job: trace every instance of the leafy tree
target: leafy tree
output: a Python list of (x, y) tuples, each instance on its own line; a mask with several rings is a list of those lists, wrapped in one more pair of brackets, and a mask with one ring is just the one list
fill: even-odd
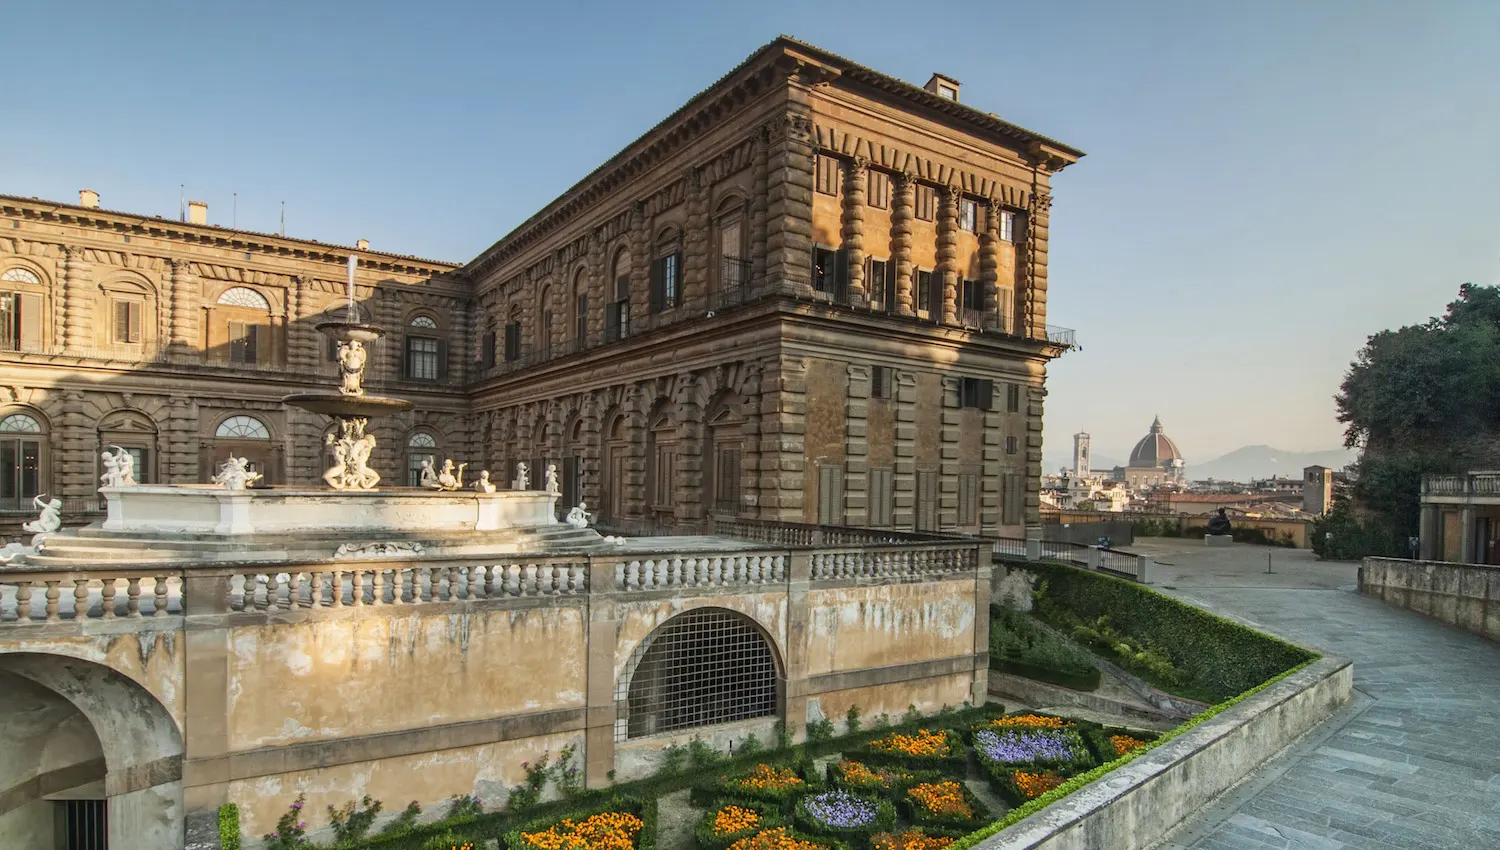
[[(1459, 472), (1500, 462), (1500, 288), (1463, 284), (1443, 315), (1419, 324), (1372, 334), (1353, 362), (1335, 398), (1339, 421), (1345, 424), (1345, 446), (1363, 450), (1354, 467), (1352, 495), (1356, 503), (1331, 521), (1375, 550), (1387, 548), (1381, 541), (1401, 541), (1418, 531), (1421, 475)], [(1381, 531), (1353, 532), (1369, 521), (1384, 527)], [(1358, 555), (1341, 544), (1337, 547), (1344, 556)]]

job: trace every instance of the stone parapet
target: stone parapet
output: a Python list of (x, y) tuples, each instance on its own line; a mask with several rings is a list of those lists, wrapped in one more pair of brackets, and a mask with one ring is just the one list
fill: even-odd
[(1500, 566), (1379, 558), (1365, 558), (1359, 570), (1359, 589), (1362, 594), (1430, 617), (1492, 640), (1500, 641)]

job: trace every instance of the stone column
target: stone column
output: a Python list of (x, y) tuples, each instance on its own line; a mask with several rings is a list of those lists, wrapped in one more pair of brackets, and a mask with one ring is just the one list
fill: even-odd
[(1419, 558), (1423, 560), (1438, 560), (1441, 555), (1441, 517), (1440, 508), (1434, 505), (1423, 505), (1420, 510), (1420, 541)]
[(981, 327), (988, 329), (1003, 329), (998, 291), (999, 209), (995, 199), (990, 199), (985, 208), (985, 224), (979, 242), (980, 280), (982, 303)]
[(92, 265), (88, 262), (85, 249), (80, 246), (66, 246), (64, 265), (64, 346), (67, 353), (80, 354), (84, 349), (93, 348), (92, 327), (92, 317), (93, 307), (89, 284), (92, 280)]
[(915, 485), (916, 395), (917, 389), (915, 375), (909, 372), (892, 370), (894, 409), (893, 487), (892, 527), (896, 529), (914, 529)]
[(166, 481), (173, 484), (194, 483), (198, 482), (198, 457), (197, 412), (191, 399), (181, 396), (170, 396), (168, 400), (166, 447), (167, 455), (163, 470), (167, 477)]
[(959, 313), (957, 250), (958, 214), (960, 193), (957, 187), (949, 185), (941, 188), (937, 223), (936, 262), (942, 300), (941, 323), (949, 325), (958, 324)]
[(697, 390), (698, 377), (690, 373), (684, 373), (678, 378), (675, 402), (677, 412), (679, 443), (674, 485), (675, 514), (679, 527), (696, 524), (706, 517), (702, 471), (705, 466), (703, 432), (703, 418), (705, 411), (699, 402), (700, 394)]
[(1459, 562), (1466, 564), (1476, 563), (1475, 540), (1475, 523), (1476, 515), (1475, 508), (1471, 505), (1464, 505), (1461, 510), (1461, 524), (1459, 554)]
[(865, 212), (868, 169), (868, 160), (857, 158), (845, 167), (842, 218), (842, 230), (843, 248), (847, 255), (849, 297), (851, 307), (864, 307), (870, 299), (865, 280), (865, 251), (863, 245), (863, 221)]
[(754, 185), (750, 206), (750, 247), (751, 269), (750, 295), (759, 295), (766, 279), (767, 257), (768, 166), (769, 128), (761, 128), (757, 133), (753, 155), (753, 175)]
[(173, 259), (170, 263), (171, 286), (170, 317), (171, 321), (170, 350), (175, 357), (196, 359), (201, 351), (200, 332), (198, 326), (196, 304), (201, 294), (199, 277), (194, 273), (191, 261)]
[(647, 510), (645, 489), (646, 443), (647, 414), (651, 399), (646, 396), (641, 385), (637, 384), (631, 390), (626, 406), (627, 444), (623, 486), (624, 515), (644, 521)]
[(762, 382), (758, 364), (746, 364), (746, 372), (741, 384), (740, 392), (743, 398), (744, 428), (741, 439), (741, 492), (736, 512), (738, 516), (759, 517), (762, 437)]
[(645, 330), (650, 312), (649, 280), (651, 257), (651, 220), (644, 203), (637, 203), (632, 214), (631, 231), (630, 334), (635, 335)]
[(601, 406), (599, 392), (595, 391), (590, 393), (585, 397), (582, 416), (583, 438), (583, 454), (578, 462), (582, 465), (582, 489), (583, 497), (588, 503), (593, 511), (597, 511), (602, 501), (602, 474), (601, 466), (603, 457), (602, 444)]
[(846, 400), (844, 498), (846, 523), (853, 526), (868, 526), (869, 497), (868, 492), (868, 412), (871, 383), (870, 366), (862, 364), (849, 364), (847, 368), (848, 382)]
[(292, 319), (288, 332), (288, 358), (290, 368), (295, 371), (316, 371), (319, 363), (319, 335), (313, 326), (313, 291), (311, 283), (305, 276), (295, 276), (289, 295), (288, 312)]
[(63, 498), (86, 499), (94, 494), (100, 484), (95, 473), (96, 465), (94, 455), (97, 444), (97, 439), (86, 414), (84, 395), (80, 392), (70, 390), (64, 392), (59, 434), (61, 468), (57, 476)]
[(761, 476), (758, 482), (760, 507), (759, 518), (799, 522), (803, 519), (805, 455), (806, 367), (802, 359), (773, 357), (766, 362), (762, 373), (761, 420)]
[(912, 175), (903, 172), (894, 175), (892, 219), (891, 229), (896, 279), (896, 313), (902, 316), (915, 316), (913, 296), (912, 224), (915, 212), (915, 182)]
[(598, 342), (603, 340), (607, 305), (613, 300), (611, 272), (606, 266), (609, 261), (605, 254), (604, 235), (597, 229), (588, 236), (586, 277), (587, 281), (588, 315), (586, 321), (586, 329), (589, 341)]
[(767, 283), (778, 293), (802, 297), (811, 297), (812, 223), (812, 192), (814, 173), (811, 120), (802, 112), (789, 112), (770, 121), (767, 188)]
[(709, 203), (708, 190), (702, 169), (694, 166), (686, 173), (685, 180), (687, 193), (682, 276), (682, 303), (693, 312), (707, 308), (708, 283), (710, 272)]

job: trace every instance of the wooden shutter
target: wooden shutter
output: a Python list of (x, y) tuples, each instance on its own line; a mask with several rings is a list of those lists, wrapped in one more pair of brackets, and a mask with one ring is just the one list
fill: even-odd
[(884, 367), (878, 366), (874, 366), (871, 372), (871, 396), (874, 398), (884, 398), (884, 386), (885, 380)]
[(1002, 522), (1007, 525), (1016, 525), (1022, 523), (1023, 495), (1021, 474), (1007, 473), (1004, 477), (1002, 512), (1003, 517)]
[(436, 346), (436, 373), (438, 382), (445, 382), (448, 377), (448, 344), (446, 340), (438, 339)]
[(487, 368), (495, 365), (496, 359), (496, 346), (497, 340), (495, 331), (492, 330), (485, 333), (483, 338), (482, 357), (483, 366)]
[(607, 341), (613, 341), (619, 339), (620, 335), (619, 311), (618, 304), (612, 304), (606, 312), (605, 319), (605, 333)]
[(890, 526), (892, 519), (892, 471), (887, 468), (872, 468), (869, 474), (869, 525), (874, 526)]
[(849, 259), (847, 249), (841, 249), (836, 253), (835, 268), (835, 277), (833, 291), (836, 298), (840, 300), (847, 298), (849, 275)]
[(113, 338), (116, 343), (130, 343), (130, 303), (123, 300), (114, 300), (114, 329)]
[(842, 525), (844, 521), (843, 504), (843, 466), (834, 464), (819, 465), (818, 520), (820, 524)]
[(664, 295), (664, 285), (665, 259), (657, 259), (652, 262), (650, 268), (649, 303), (652, 313), (659, 312), (663, 309)]
[(978, 382), (978, 391), (977, 407), (982, 410), (992, 410), (994, 382), (988, 379), (985, 379)]
[(23, 293), (17, 296), (17, 305), (19, 309), (19, 345), (21, 351), (40, 351), (42, 347), (42, 329), (43, 303), (42, 296), (38, 294)]
[(672, 300), (668, 306), (676, 306), (681, 304), (683, 299), (685, 282), (684, 275), (683, 255), (680, 251), (672, 255), (671, 269), (673, 284)]

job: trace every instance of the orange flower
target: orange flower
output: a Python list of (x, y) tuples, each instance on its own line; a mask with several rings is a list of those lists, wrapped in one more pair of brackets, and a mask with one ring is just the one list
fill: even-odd
[(1055, 773), (1032, 773), (1014, 770), (1012, 778), (1016, 786), (1028, 800), (1036, 798), (1062, 785), (1064, 780)]
[(1072, 726), (1071, 722), (1060, 718), (1035, 714), (1026, 714), (1007, 717), (996, 718), (989, 723), (992, 728), (1001, 729), (1025, 728), (1034, 729), (1060, 729)]
[(836, 769), (846, 784), (861, 787), (878, 786), (889, 789), (895, 781), (910, 778), (909, 774), (899, 771), (883, 770), (872, 770), (862, 763), (849, 760), (843, 760), (838, 765)]
[(1117, 755), (1123, 755), (1145, 746), (1145, 742), (1132, 736), (1124, 735), (1112, 735), (1110, 740)]
[(803, 785), (803, 780), (789, 767), (773, 766), (762, 763), (758, 765), (743, 777), (726, 780), (724, 784), (747, 790), (778, 790)]
[(544, 831), (533, 833), (521, 833), (522, 839), (535, 850), (635, 850), (634, 842), (643, 825), (641, 819), (632, 814), (623, 812), (606, 812), (590, 816), (578, 823), (566, 818)]
[(874, 836), (872, 840), (872, 850), (943, 850), (953, 843), (955, 839), (947, 836), (929, 836), (917, 830), (908, 830), (900, 834), (884, 833)]
[(777, 827), (740, 840), (730, 846), (729, 850), (828, 850), (825, 846), (814, 842), (797, 839), (791, 836), (785, 827)]
[(958, 782), (952, 781), (919, 784), (908, 790), (907, 795), (918, 803), (924, 809), (932, 815), (966, 818), (974, 817), (974, 810), (966, 799)]
[(755, 828), (759, 825), (761, 818), (758, 812), (752, 809), (731, 805), (725, 805), (715, 814), (713, 829), (714, 835), (725, 836)]
[(913, 734), (893, 733), (885, 737), (870, 742), (869, 746), (877, 750), (900, 753), (915, 756), (946, 756), (952, 752), (952, 743), (946, 731), (931, 732), (924, 729)]

